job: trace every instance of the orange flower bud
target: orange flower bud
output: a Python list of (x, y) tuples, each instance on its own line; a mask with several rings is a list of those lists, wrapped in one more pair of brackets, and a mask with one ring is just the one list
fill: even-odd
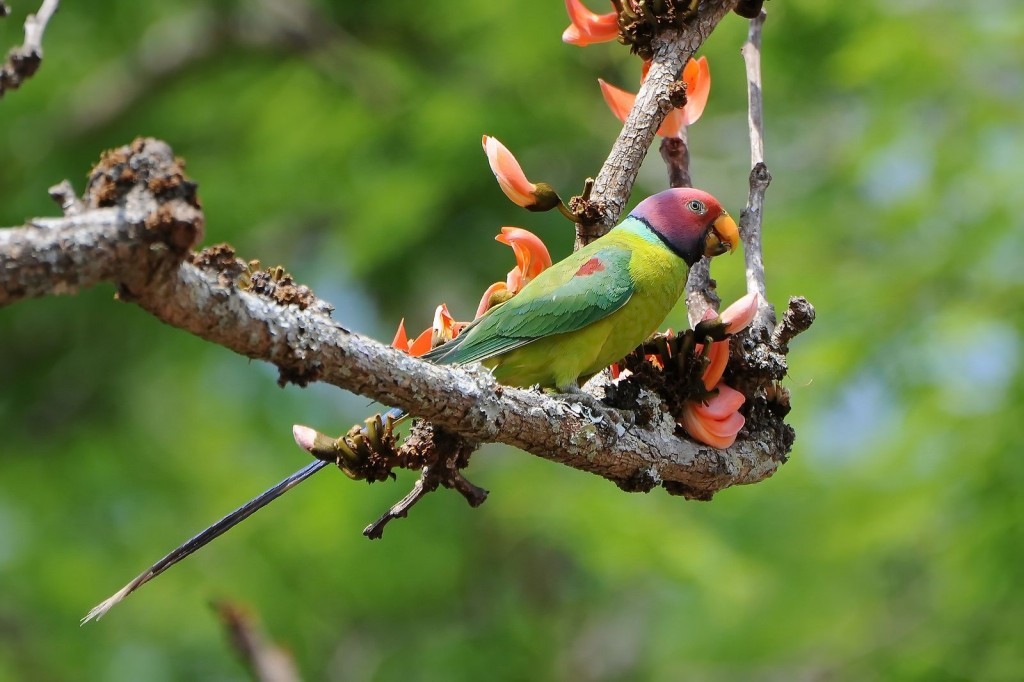
[(537, 189), (536, 184), (530, 182), (513, 154), (496, 138), (484, 135), (482, 139), (482, 146), (487, 156), (490, 167), (502, 190), (510, 200), (522, 207), (530, 207), (536, 203), (535, 193)]

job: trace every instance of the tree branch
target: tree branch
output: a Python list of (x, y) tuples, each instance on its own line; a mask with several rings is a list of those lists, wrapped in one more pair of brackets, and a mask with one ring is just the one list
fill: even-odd
[[(761, 34), (766, 15), (762, 9), (757, 16), (750, 20), (747, 39), (741, 50), (745, 64), (748, 88), (748, 123), (752, 168), (749, 178), (749, 192), (747, 204), (741, 214), (738, 225), (744, 249), (747, 289), (748, 293), (759, 292), (761, 302), (753, 324), (756, 329), (764, 328), (766, 335), (770, 335), (775, 313), (767, 300), (761, 238), (764, 197), (771, 178), (764, 160), (764, 131), (760, 60)], [(705, 258), (698, 262), (690, 271), (686, 289), (687, 314), (691, 325), (696, 325), (708, 309), (718, 309), (721, 301), (716, 292), (716, 283), (710, 278), (710, 261)]]
[(194, 204), (194, 185), (181, 176), (181, 167), (164, 143), (141, 139), (104, 157), (92, 174), (81, 214), (34, 220), (27, 226), (0, 230), (0, 306), (40, 295), (69, 293), (105, 280), (116, 283), (120, 300), (133, 302), (163, 321), (246, 356), (271, 362), (279, 368), (282, 382), (322, 381), (409, 411), (475, 443), (498, 442), (517, 447), (541, 457), (608, 478), (626, 488), (648, 490), (660, 484), (674, 492), (704, 499), (730, 485), (758, 482), (774, 472), (792, 441), (792, 432), (768, 411), (748, 420), (749, 427), (733, 447), (723, 452), (680, 437), (671, 418), (660, 411), (660, 398), (645, 391), (638, 404), (651, 420), (646, 426), (622, 426), (606, 416), (539, 392), (502, 386), (482, 367), (438, 367), (341, 328), (327, 313), (329, 306), (311, 296), (301, 299), (270, 297), (244, 290), (239, 280), (241, 264), (223, 250), (212, 249), (190, 256), (186, 250), (202, 234), (202, 215)]
[(755, 326), (770, 328), (774, 323), (774, 313), (766, 298), (765, 272), (761, 242), (764, 200), (771, 176), (765, 163), (764, 142), (763, 101), (760, 60), (762, 27), (766, 19), (766, 14), (763, 9), (750, 23), (747, 40), (741, 49), (745, 64), (748, 87), (748, 123), (752, 169), (750, 174), (748, 200), (738, 225), (744, 249), (747, 289), (748, 293), (760, 293), (762, 302), (754, 322)]
[[(59, 0), (44, 0), (38, 13), (29, 15), (24, 23), (25, 39), (21, 46), (10, 50), (5, 61), (0, 67), (0, 97), (8, 90), (13, 90), (18, 88), (37, 71), (41, 64), (43, 56), (42, 40), (47, 24), (59, 6)], [(7, 9), (5, 5), (0, 15), (5, 15)]]

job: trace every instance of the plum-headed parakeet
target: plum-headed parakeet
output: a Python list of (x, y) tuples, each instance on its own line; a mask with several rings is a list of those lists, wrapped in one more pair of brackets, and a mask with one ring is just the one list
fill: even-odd
[(562, 392), (577, 392), (579, 384), (613, 362), (620, 360), (657, 329), (684, 291), (689, 268), (703, 256), (715, 256), (736, 248), (739, 237), (736, 223), (711, 194), (692, 188), (673, 188), (644, 199), (616, 228), (539, 274), (511, 299), (490, 309), (453, 340), (430, 351), (423, 358), (438, 364), (462, 364), (478, 361), (491, 369), (499, 382), (511, 385), (553, 387)]
[[(497, 380), (508, 385), (553, 387), (563, 392), (579, 392), (579, 383), (625, 356), (656, 330), (683, 292), (690, 267), (703, 256), (714, 256), (736, 248), (739, 236), (736, 224), (712, 196), (697, 189), (680, 188), (663, 191), (642, 201), (622, 223), (600, 238), (540, 273), (511, 299), (490, 309), (452, 340), (422, 357), (438, 364), (462, 364), (477, 361), (492, 369)], [(89, 613), (84, 620), (98, 618), (127, 595), (329, 464), (324, 456), (231, 513), (174, 550)], [(299, 445), (314, 453), (318, 434), (310, 428), (296, 426), (294, 433)]]

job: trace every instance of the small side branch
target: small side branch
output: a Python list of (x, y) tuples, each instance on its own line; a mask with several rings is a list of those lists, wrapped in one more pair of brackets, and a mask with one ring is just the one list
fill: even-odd
[(765, 194), (771, 179), (764, 157), (764, 123), (760, 60), (762, 27), (767, 16), (763, 9), (756, 18), (750, 20), (747, 40), (741, 50), (745, 62), (748, 87), (748, 122), (752, 169), (750, 174), (748, 200), (739, 222), (739, 231), (744, 245), (747, 291), (751, 293), (758, 292), (761, 296), (762, 304), (755, 319), (754, 325), (769, 328), (774, 324), (773, 311), (766, 298), (765, 270), (761, 243)]
[(363, 534), (370, 539), (381, 539), (385, 526), (393, 519), (406, 517), (410, 508), (439, 486), (455, 490), (463, 496), (471, 507), (478, 507), (487, 499), (488, 491), (470, 482), (460, 471), (468, 465), (470, 455), (476, 449), (476, 445), (452, 432), (422, 421), (414, 427), (413, 432), (400, 448), (400, 452), (404, 459), (412, 461), (426, 457), (431, 460), (421, 468), (421, 474), (411, 491), (378, 519), (364, 529)]
[[(41, 64), (43, 56), (42, 40), (47, 24), (59, 6), (59, 0), (44, 0), (38, 12), (27, 17), (24, 25), (25, 39), (21, 46), (10, 50), (4, 63), (0, 68), (0, 97), (8, 90), (13, 90), (18, 88), (37, 71)], [(7, 7), (0, 8), (0, 16), (7, 14)]]
[(387, 512), (363, 530), (363, 535), (370, 539), (380, 539), (387, 524), (394, 519), (406, 517), (410, 508), (419, 502), (423, 497), (437, 489), (440, 484), (440, 477), (436, 471), (439, 465), (430, 465), (423, 467), (420, 476), (414, 485), (412, 490), (400, 500), (389, 508)]
[(692, 181), (689, 168), (690, 158), (687, 141), (684, 137), (667, 137), (662, 140), (659, 151), (666, 165), (669, 181), (670, 188), (692, 187)]

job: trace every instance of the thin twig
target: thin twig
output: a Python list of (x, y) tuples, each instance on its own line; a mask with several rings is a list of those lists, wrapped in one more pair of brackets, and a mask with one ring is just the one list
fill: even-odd
[(763, 9), (757, 18), (751, 19), (747, 39), (741, 50), (745, 62), (748, 87), (748, 125), (750, 138), (751, 166), (748, 201), (739, 221), (739, 231), (743, 242), (746, 271), (747, 293), (760, 293), (762, 302), (754, 322), (755, 326), (767, 327), (769, 331), (774, 322), (774, 314), (766, 296), (765, 272), (761, 242), (765, 193), (772, 178), (765, 164), (764, 151), (764, 117), (760, 59), (762, 27), (767, 17)]
[(402, 446), (402, 450), (422, 453), (426, 451), (434, 452), (436, 459), (422, 468), (420, 476), (412, 490), (375, 522), (364, 529), (363, 534), (370, 539), (380, 538), (387, 523), (396, 518), (404, 518), (412, 506), (429, 493), (441, 486), (458, 491), (472, 508), (478, 507), (487, 499), (488, 491), (475, 485), (462, 475), (461, 468), (467, 466), (471, 454), (477, 446), (450, 430), (441, 428), (434, 424), (420, 423)]
[(771, 345), (780, 353), (788, 353), (788, 344), (795, 336), (807, 330), (815, 319), (815, 311), (812, 305), (803, 296), (795, 296), (790, 298), (786, 311), (771, 337)]
[(370, 539), (380, 539), (387, 524), (394, 519), (406, 517), (410, 508), (419, 502), (423, 497), (437, 489), (440, 484), (440, 478), (435, 472), (436, 464), (423, 467), (420, 476), (415, 483), (412, 490), (400, 500), (389, 508), (387, 512), (363, 530), (363, 535)]
[(666, 164), (670, 188), (693, 187), (689, 168), (690, 158), (686, 136), (686, 131), (684, 127), (680, 137), (671, 137), (663, 138), (660, 147), (660, 155)]
[(487, 499), (489, 492), (485, 489), (477, 486), (467, 479), (456, 467), (450, 473), (450, 479), (446, 485), (453, 488), (463, 496), (471, 507), (478, 507)]
[(44, 0), (38, 12), (27, 17), (24, 25), (25, 39), (22, 45), (9, 51), (6, 60), (0, 68), (0, 97), (8, 90), (13, 90), (19, 87), (39, 69), (43, 57), (42, 38), (49, 21), (59, 6), (59, 0)]
[[(716, 292), (716, 285), (710, 276), (710, 259), (703, 257), (689, 271), (685, 292), (685, 299), (690, 327), (695, 326), (702, 318), (705, 310), (719, 308), (721, 301)], [(687, 132), (684, 127), (680, 138), (665, 138), (660, 146), (661, 156), (666, 162), (670, 187), (691, 187), (692, 183), (689, 166), (690, 158), (688, 147)]]
[(65, 216), (73, 216), (79, 214), (84, 210), (84, 206), (78, 197), (72, 185), (69, 180), (66, 179), (55, 185), (49, 188), (48, 193), (53, 200), (61, 207), (62, 211)]

